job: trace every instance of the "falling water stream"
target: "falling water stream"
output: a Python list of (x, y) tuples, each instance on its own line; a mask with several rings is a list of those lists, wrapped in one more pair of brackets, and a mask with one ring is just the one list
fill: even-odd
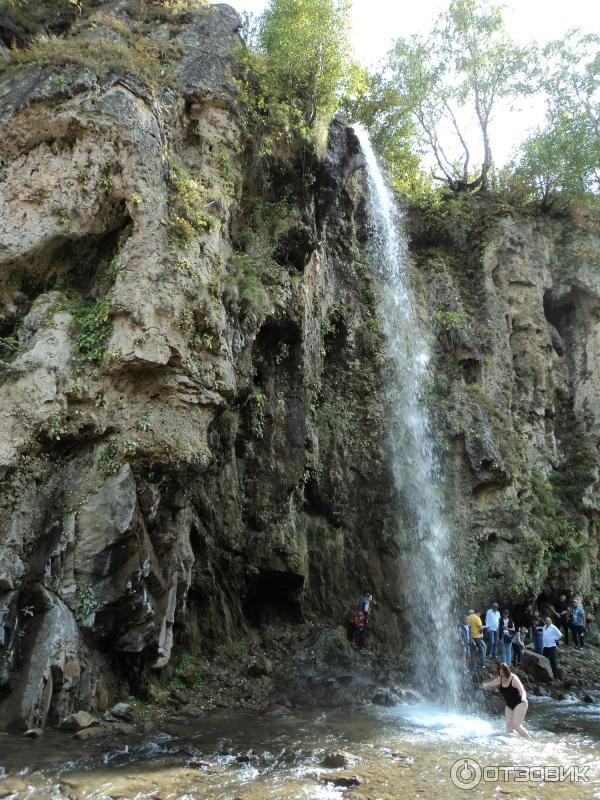
[(379, 309), (390, 357), (386, 394), (393, 473), (398, 499), (398, 527), (402, 544), (403, 580), (402, 592), (406, 614), (410, 622), (418, 676), (422, 684), (433, 689), (445, 705), (454, 706), (458, 693), (457, 663), (455, 657), (458, 619), (454, 625), (455, 585), (451, 556), (451, 531), (443, 505), (440, 472), (426, 406), (421, 398), (429, 362), (428, 348), (419, 323), (407, 275), (407, 245), (401, 213), (379, 167), (367, 130), (357, 125), (355, 130), (365, 158), (370, 198), (371, 234), (371, 249), (381, 284)]

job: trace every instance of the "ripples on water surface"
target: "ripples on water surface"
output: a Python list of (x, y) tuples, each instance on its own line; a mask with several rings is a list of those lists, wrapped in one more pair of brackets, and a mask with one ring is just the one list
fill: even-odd
[[(104, 800), (120, 798), (131, 800), (258, 800), (269, 798), (321, 800), (346, 797), (361, 800), (397, 800), (401, 798), (472, 798), (507, 797), (526, 800), (541, 798), (600, 798), (600, 708), (548, 701), (533, 703), (526, 722), (534, 737), (528, 741), (504, 735), (502, 717), (485, 718), (451, 712), (425, 704), (397, 706), (386, 710), (302, 714), (282, 720), (268, 720), (245, 714), (230, 714), (194, 722), (175, 734), (80, 742), (51, 731), (35, 742), (16, 737), (0, 737), (0, 792), (0, 798), (52, 800)], [(450, 773), (453, 762), (467, 757), (476, 760), (481, 766), (535, 765), (590, 766), (589, 783), (488, 781), (467, 792), (452, 785)], [(319, 765), (325, 750), (342, 748), (354, 756), (348, 768), (328, 771)], [(360, 786), (345, 790), (325, 780), (356, 775), (362, 779)]]

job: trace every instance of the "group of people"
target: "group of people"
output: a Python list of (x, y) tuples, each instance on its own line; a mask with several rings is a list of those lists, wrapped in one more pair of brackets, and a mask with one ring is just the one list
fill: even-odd
[(486, 658), (499, 662), (499, 652), (502, 656), (501, 662), (508, 665), (520, 666), (523, 651), (529, 637), (536, 652), (548, 658), (554, 678), (559, 677), (556, 655), (558, 641), (563, 637), (567, 645), (571, 632), (575, 648), (579, 650), (583, 649), (586, 624), (586, 616), (580, 598), (575, 598), (569, 602), (563, 593), (552, 611), (563, 632), (556, 626), (550, 613), (543, 617), (537, 609), (534, 612), (529, 626), (522, 625), (517, 628), (507, 608), (500, 612), (498, 602), (493, 602), (485, 614), (485, 623), (480, 613), (471, 608), (467, 613), (460, 628), (465, 670), (475, 671), (478, 659), (481, 670), (486, 668)]

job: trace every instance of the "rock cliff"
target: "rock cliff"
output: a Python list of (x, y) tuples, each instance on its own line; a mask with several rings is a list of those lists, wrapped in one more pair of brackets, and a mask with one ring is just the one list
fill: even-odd
[[(39, 44), (25, 64), (9, 64), (0, 75), (0, 471), (0, 722), (8, 728), (47, 724), (83, 707), (101, 708), (172, 670), (174, 646), (211, 657), (230, 642), (259, 642), (275, 631), (344, 623), (359, 591), (372, 588), (378, 601), (374, 635), (392, 650), (399, 645), (403, 610), (397, 509), (387, 455), (383, 391), (387, 358), (377, 315), (377, 270), (368, 257), (369, 218), (361, 156), (353, 131), (335, 120), (323, 157), (291, 140), (260, 149), (237, 61), (240, 18), (226, 5), (179, 13), (127, 0), (114, 0), (75, 20), (62, 39)], [(414, 277), (435, 356), (427, 398), (434, 414), (467, 594), (483, 603), (493, 593), (522, 608), (562, 587), (590, 593), (597, 588), (597, 436), (600, 423), (598, 237), (584, 225), (572, 232), (566, 222), (496, 214), (484, 230), (450, 221), (432, 226), (421, 212), (409, 215)]]
[[(86, 705), (101, 707), (168, 665), (175, 637), (207, 652), (271, 626), (346, 619), (362, 585), (376, 586), (389, 638), (397, 639), (395, 545), (386, 511), (390, 507), (380, 382), (380, 333), (374, 314), (373, 277), (361, 245), (367, 237), (359, 151), (351, 130), (334, 123), (324, 159), (286, 147), (279, 154), (257, 157), (232, 53), (239, 45), (240, 17), (227, 6), (140, 20), (134, 3), (108, 3), (73, 27), (65, 39), (66, 64), (43, 50), (32, 63), (6, 69), (0, 80), (1, 140), (0, 229), (2, 357), (0, 466), (2, 470), (0, 578), (2, 722), (9, 726), (44, 724)], [(151, 31), (164, 58), (164, 77), (140, 65), (135, 36)]]

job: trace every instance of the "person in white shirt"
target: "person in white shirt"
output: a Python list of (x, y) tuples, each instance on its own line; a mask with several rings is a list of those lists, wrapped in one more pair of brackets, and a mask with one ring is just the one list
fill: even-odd
[(557, 642), (562, 638), (562, 632), (553, 624), (550, 616), (545, 616), (545, 626), (543, 632), (543, 654), (550, 662), (554, 679), (559, 677), (559, 672), (556, 661)]
[(485, 620), (485, 627), (487, 631), (487, 656), (497, 660), (498, 658), (497, 650), (498, 646), (498, 634), (500, 619), (500, 615), (497, 602), (493, 602), (491, 608), (487, 610)]

